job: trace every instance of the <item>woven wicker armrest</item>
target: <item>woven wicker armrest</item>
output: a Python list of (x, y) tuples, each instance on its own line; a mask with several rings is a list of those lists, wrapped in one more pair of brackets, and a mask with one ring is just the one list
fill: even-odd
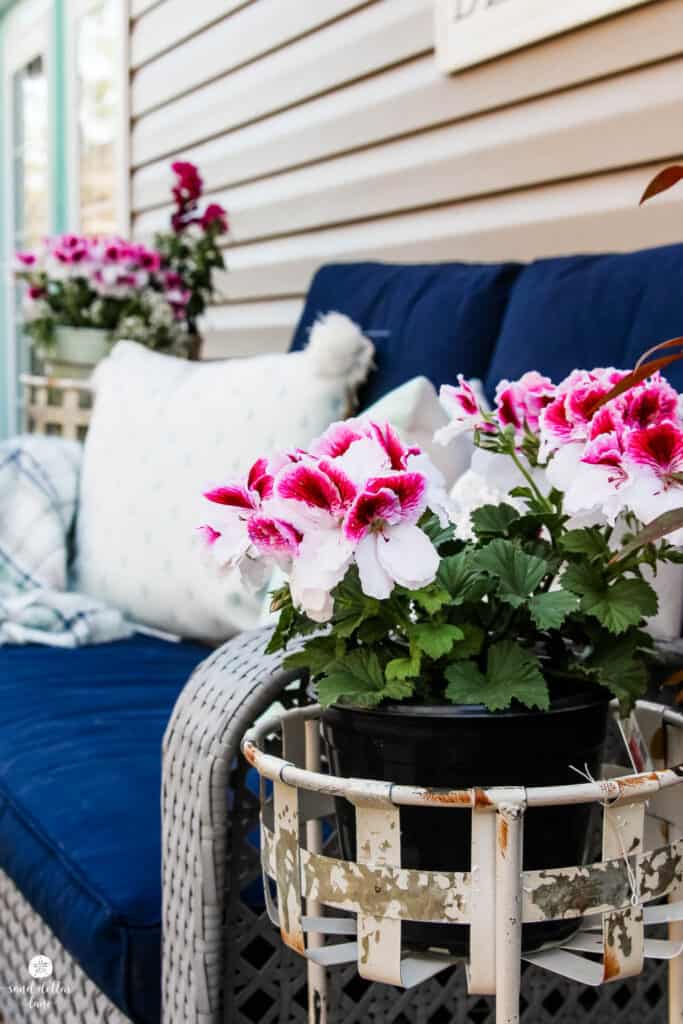
[(163, 907), (163, 960), (162, 983), (164, 1024), (217, 1024), (221, 1019), (224, 969), (223, 929), (226, 901), (226, 852), (229, 810), (228, 791), (230, 770), (244, 732), (272, 703), (296, 674), (280, 671), (281, 656), (268, 656), (263, 653), (271, 630), (248, 631), (225, 644), (198, 666), (185, 687), (175, 707), (164, 738), (162, 806)]

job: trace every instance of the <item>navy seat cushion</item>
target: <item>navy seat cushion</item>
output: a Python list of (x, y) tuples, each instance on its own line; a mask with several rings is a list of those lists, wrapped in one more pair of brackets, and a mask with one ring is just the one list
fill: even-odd
[(160, 814), (162, 736), (175, 701), (195, 666), (209, 654), (206, 647), (136, 636), (128, 640), (70, 651), (37, 646), (0, 648), (0, 865), (94, 982), (136, 1023), (157, 1024), (160, 1018), (161, 873)]
[[(500, 379), (515, 379), (528, 369), (537, 369), (559, 383), (572, 369), (614, 365), (619, 368), (631, 368), (646, 349), (658, 343), (683, 334), (683, 245), (673, 245), (626, 254), (590, 255), (539, 260), (530, 264), (520, 273), (512, 290), (501, 333), (485, 382), (490, 399)], [(663, 372), (678, 389), (683, 389), (683, 361), (672, 365)]]
[(517, 264), (461, 264), (394, 265), (367, 262), (363, 263), (328, 265), (320, 269), (313, 279), (302, 316), (296, 329), (291, 348), (296, 351), (306, 346), (311, 326), (319, 315), (333, 311), (345, 313), (369, 335), (375, 346), (377, 367), (359, 394), (360, 408), (366, 407), (399, 385), (418, 375), (427, 376), (437, 388), (443, 383), (454, 383), (457, 373), (481, 378), (485, 376), (499, 332), (510, 289), (520, 269)]

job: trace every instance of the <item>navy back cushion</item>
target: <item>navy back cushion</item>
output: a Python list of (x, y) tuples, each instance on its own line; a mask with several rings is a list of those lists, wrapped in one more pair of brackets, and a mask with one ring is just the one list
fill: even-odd
[[(512, 290), (501, 333), (485, 382), (488, 395), (492, 397), (496, 385), (502, 378), (515, 379), (528, 369), (537, 369), (559, 383), (572, 369), (614, 365), (619, 368), (632, 368), (642, 353), (655, 344), (683, 334), (683, 245), (673, 245), (627, 254), (589, 255), (540, 260), (530, 264), (520, 273)], [(669, 366), (664, 373), (679, 390), (683, 390), (683, 361)]]
[(461, 264), (395, 265), (367, 262), (325, 266), (315, 274), (291, 347), (293, 351), (306, 347), (310, 329), (318, 316), (333, 311), (342, 312), (355, 321), (375, 344), (377, 367), (360, 393), (360, 407), (364, 408), (407, 380), (418, 375), (427, 376), (438, 389), (439, 384), (455, 382), (457, 373), (484, 379), (500, 329), (511, 287), (520, 269), (517, 264)]

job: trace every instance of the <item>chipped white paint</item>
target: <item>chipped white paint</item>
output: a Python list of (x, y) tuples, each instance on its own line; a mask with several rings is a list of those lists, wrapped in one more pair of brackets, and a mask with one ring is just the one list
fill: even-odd
[[(683, 957), (678, 957), (669, 964), (669, 983), (668, 988), (670, 1024), (683, 1024)], [(683, 763), (683, 730), (668, 726), (665, 731), (665, 755), (668, 767)], [(668, 829), (669, 842), (683, 840), (683, 801), (680, 790), (672, 792), (677, 793), (678, 798), (670, 816), (671, 823)], [(669, 924), (669, 940), (675, 942), (683, 942), (683, 920)], [(683, 901), (683, 871), (676, 884), (672, 889), (669, 897), (671, 901)]]
[(603, 809), (603, 859), (620, 857), (631, 866), (628, 873), (631, 905), (622, 910), (605, 914), (603, 918), (603, 982), (639, 975), (643, 968), (644, 948), (643, 913), (640, 888), (641, 875), (631, 857), (642, 852), (645, 807), (642, 801), (628, 805), (619, 804)]
[[(432, 790), (359, 779), (340, 779), (318, 774), (318, 708), (287, 713), (285, 760), (261, 753), (259, 743), (279, 722), (260, 723), (243, 741), (243, 753), (264, 777), (275, 780), (273, 805), (266, 803), (262, 786), (262, 861), (264, 873), (276, 879), (279, 909), (268, 908), (289, 946), (303, 953), (307, 934), (312, 997), (308, 1019), (325, 1024), (325, 967), (356, 961), (364, 977), (410, 988), (453, 963), (453, 958), (432, 953), (406, 955), (401, 949), (401, 921), (471, 924), (472, 960), (468, 975), (471, 992), (497, 994), (497, 1024), (518, 1024), (522, 923), (584, 917), (584, 927), (564, 947), (526, 956), (525, 960), (592, 986), (641, 972), (643, 956), (671, 958), (670, 1024), (683, 1024), (683, 996), (679, 953), (683, 946), (683, 825), (678, 786), (683, 782), (683, 714), (645, 704), (643, 730), (655, 770), (575, 786), (523, 789)], [(593, 865), (522, 871), (522, 836), (524, 807), (596, 802), (605, 803), (603, 860)], [(400, 866), (400, 809), (402, 805), (439, 807), (472, 813), (472, 871), (459, 873), (408, 869)], [(350, 798), (357, 808), (357, 862), (347, 862), (320, 854), (321, 818), (331, 812), (331, 802), (320, 795)], [(668, 841), (654, 849), (642, 849), (646, 802), (660, 829), (668, 828)], [(669, 941), (643, 939), (644, 923), (670, 921), (672, 933)], [(358, 920), (321, 917), (323, 906), (352, 912)], [(324, 947), (323, 935), (355, 935), (358, 940)], [(643, 913), (643, 906), (666, 895), (676, 901), (667, 908), (656, 907)], [(305, 821), (308, 850), (300, 848), (300, 827)], [(604, 965), (580, 955), (603, 952)]]
[(522, 926), (522, 851), (524, 804), (524, 791), (520, 791), (517, 802), (501, 805), (496, 816), (496, 867), (495, 946), (496, 1016), (497, 1024), (519, 1024), (520, 977)]
[[(309, 958), (307, 966), (308, 994), (308, 1007), (309, 1019), (319, 1024), (327, 1024), (328, 1010), (327, 972), (324, 966)], [(321, 738), (319, 721), (299, 717), (295, 720), (303, 726), (304, 757), (306, 769), (318, 773), (320, 769)], [(319, 818), (306, 821), (306, 838), (307, 848), (314, 853), (320, 853), (322, 849), (322, 822)], [(304, 929), (318, 918), (321, 912), (321, 906), (316, 900), (308, 899), (306, 903), (307, 918), (303, 922)], [(308, 951), (314, 951), (324, 947), (323, 932), (311, 930), (308, 936)], [(350, 921), (337, 922), (343, 928), (354, 923)], [(290, 760), (296, 759), (287, 753)]]
[[(377, 980), (393, 985), (401, 986), (401, 922), (395, 915), (401, 911), (401, 901), (398, 894), (388, 897), (385, 914), (381, 916), (365, 913), (358, 913), (358, 969), (361, 976), (370, 980)], [(400, 867), (401, 856), (400, 839), (400, 813), (397, 808), (378, 808), (374, 806), (356, 805), (356, 838), (358, 863), (363, 865)], [(381, 893), (381, 882), (376, 882), (375, 889), (377, 895)]]
[(483, 809), (475, 809), (472, 814), (470, 909), (470, 960), (467, 973), (468, 989), (471, 994), (494, 995), (496, 990), (495, 973), (495, 927), (496, 887), (495, 883), (496, 861), (496, 816)]
[(301, 884), (298, 805), (298, 793), (296, 789), (277, 781), (274, 785), (275, 855), (275, 877), (277, 888), (278, 906), (281, 936), (286, 945), (303, 955), (305, 948), (301, 919)]

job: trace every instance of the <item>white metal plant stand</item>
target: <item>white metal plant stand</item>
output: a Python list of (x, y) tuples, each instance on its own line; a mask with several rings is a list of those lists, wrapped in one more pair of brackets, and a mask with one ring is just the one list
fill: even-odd
[[(641, 731), (651, 751), (653, 770), (632, 775), (606, 765), (603, 780), (558, 787), (438, 790), (335, 777), (320, 772), (320, 707), (296, 709), (263, 721), (245, 735), (241, 750), (261, 776), (261, 825), (262, 859), (268, 912), (286, 944), (309, 960), (309, 1020), (326, 1024), (326, 967), (356, 961), (362, 978), (410, 988), (454, 963), (456, 958), (438, 951), (415, 953), (401, 946), (402, 921), (470, 924), (470, 961), (466, 964), (469, 992), (496, 996), (497, 1024), (516, 1024), (519, 1019), (520, 969), (522, 959), (581, 983), (594, 986), (641, 974), (644, 958), (670, 959), (669, 1024), (683, 1023), (683, 797), (683, 715), (653, 703), (638, 702), (637, 715)], [(529, 871), (522, 866), (522, 843), (525, 813), (533, 808), (598, 802), (603, 808), (603, 860), (589, 865)], [(439, 872), (401, 868), (401, 810), (403, 806), (439, 807), (472, 815), (471, 871)], [(357, 860), (347, 862), (321, 853), (322, 819), (334, 813), (333, 797), (344, 797), (356, 807)], [(576, 918), (578, 932), (558, 948), (522, 954), (522, 923)], [(282, 730), (283, 758), (263, 751), (265, 738)], [(663, 923), (669, 924), (669, 940), (646, 938), (644, 928)], [(347, 916), (323, 916), (325, 910), (347, 911)], [(265, 779), (273, 782), (272, 800), (267, 794)], [(270, 879), (274, 880), (277, 902), (271, 896)]]

